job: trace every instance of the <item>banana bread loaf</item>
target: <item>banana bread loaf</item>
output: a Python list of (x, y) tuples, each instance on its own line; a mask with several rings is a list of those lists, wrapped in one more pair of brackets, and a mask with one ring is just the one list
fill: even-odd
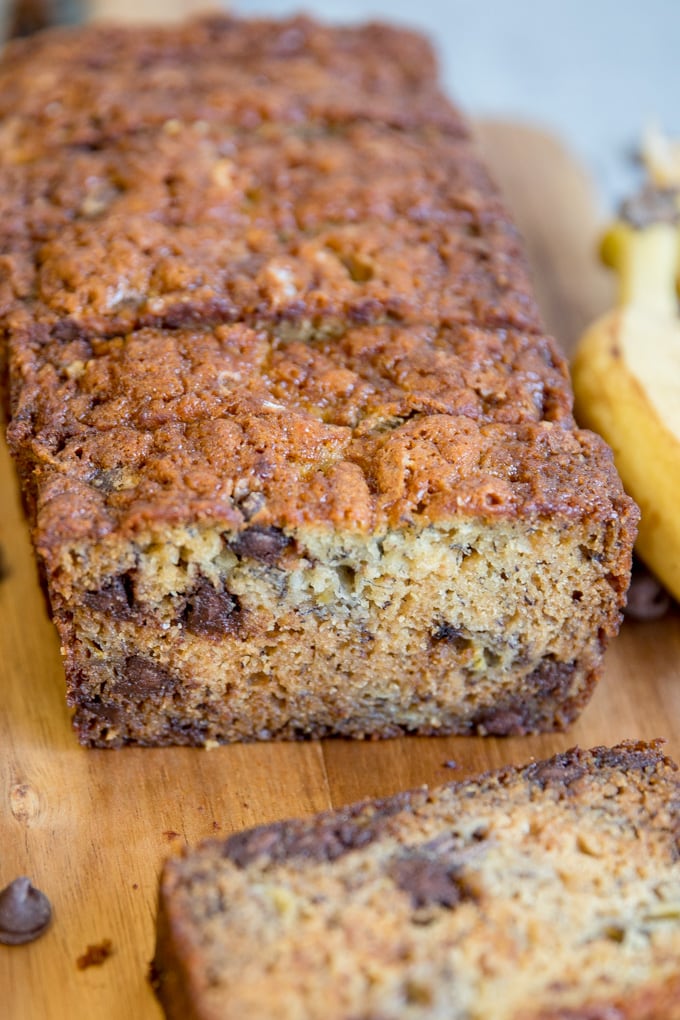
[(245, 22), (224, 17), (175, 28), (59, 31), (9, 46), (0, 73), (1, 290), (8, 431), (63, 651), (70, 705), (83, 743), (109, 747), (343, 734), (385, 736), (407, 731), (520, 733), (566, 726), (588, 699), (626, 596), (637, 511), (623, 492), (604, 443), (574, 426), (565, 360), (542, 330), (518, 236), (475, 153), (462, 118), (439, 93), (430, 49), (417, 35), (380, 26), (325, 28), (308, 21)]
[(253, 1020), (354, 1020), (371, 1017), (386, 1020), (676, 1020), (680, 1017), (680, 787), (674, 765), (653, 745), (627, 743), (611, 749), (573, 750), (546, 761), (442, 787), (364, 803), (305, 821), (282, 822), (211, 841), (167, 863), (161, 878), (155, 984), (168, 1017), (186, 1020), (249, 1018)]

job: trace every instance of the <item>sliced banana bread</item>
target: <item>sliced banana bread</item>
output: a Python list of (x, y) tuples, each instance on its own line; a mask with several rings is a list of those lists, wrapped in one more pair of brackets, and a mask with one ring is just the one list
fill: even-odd
[(679, 1020), (680, 1011), (680, 786), (674, 766), (655, 745), (626, 743), (610, 749), (573, 750), (545, 761), (441, 787), (365, 803), (303, 821), (280, 822), (209, 842), (166, 864), (161, 881), (155, 983), (168, 1017), (180, 1020), (456, 1020)]

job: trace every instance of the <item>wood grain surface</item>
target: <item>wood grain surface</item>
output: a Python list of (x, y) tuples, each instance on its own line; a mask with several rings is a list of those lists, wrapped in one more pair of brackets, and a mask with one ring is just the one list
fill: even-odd
[[(188, 842), (289, 815), (303, 815), (371, 795), (382, 795), (424, 783), (435, 784), (507, 763), (548, 755), (577, 743), (586, 746), (629, 738), (666, 737), (669, 752), (680, 760), (680, 617), (676, 608), (660, 622), (640, 624), (627, 621), (607, 654), (605, 678), (579, 722), (566, 734), (529, 738), (411, 738), (372, 743), (330, 741), (295, 744), (232, 746), (209, 751), (186, 749), (90, 751), (78, 747), (64, 702), (63, 679), (57, 640), (46, 613), (5, 445), (0, 450), (0, 537), (5, 575), (0, 583), (0, 886), (25, 873), (49, 895), (54, 907), (53, 925), (42, 939), (23, 947), (0, 947), (0, 1015), (15, 1020), (158, 1020), (160, 1014), (146, 977), (153, 948), (156, 883), (162, 860)], [(493, 123), (481, 129), (482, 144), (526, 238), (534, 262), (537, 288), (550, 328), (569, 346), (584, 323), (610, 300), (609, 281), (601, 275), (594, 258), (595, 214), (588, 181), (555, 141), (528, 128)], [(100, 966), (78, 966), (89, 945), (98, 945), (110, 939), (111, 953)]]

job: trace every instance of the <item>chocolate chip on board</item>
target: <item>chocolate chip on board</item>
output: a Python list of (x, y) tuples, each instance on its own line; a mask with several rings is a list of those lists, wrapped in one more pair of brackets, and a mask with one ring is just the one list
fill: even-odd
[(94, 966), (102, 966), (113, 953), (113, 945), (111, 939), (105, 938), (99, 943), (88, 945), (84, 953), (77, 958), (76, 965), (79, 970), (84, 970)]
[(17, 878), (0, 892), (0, 943), (8, 945), (19, 945), (35, 940), (45, 932), (50, 923), (52, 911), (50, 902), (43, 892), (34, 887), (27, 877), (23, 876)]

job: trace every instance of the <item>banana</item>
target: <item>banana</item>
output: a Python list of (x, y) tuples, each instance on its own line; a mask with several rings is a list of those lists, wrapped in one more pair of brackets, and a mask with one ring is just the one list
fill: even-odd
[(624, 207), (623, 218), (611, 225), (602, 242), (601, 255), (619, 274), (618, 306), (591, 325), (578, 343), (572, 366), (576, 416), (581, 424), (601, 434), (613, 449), (615, 461), (625, 487), (639, 505), (642, 513), (636, 551), (674, 597), (680, 600), (680, 319), (676, 289), (680, 258), (680, 231), (678, 227), (678, 192), (657, 189)]
[(653, 185), (660, 188), (677, 188), (680, 184), (680, 141), (670, 139), (653, 124), (645, 132), (641, 148), (641, 157), (649, 178)]

